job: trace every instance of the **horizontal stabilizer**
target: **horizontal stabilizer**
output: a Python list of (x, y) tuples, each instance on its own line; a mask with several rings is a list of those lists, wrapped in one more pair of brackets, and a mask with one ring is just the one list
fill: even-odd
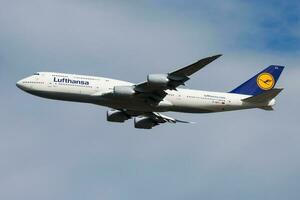
[(273, 111), (275, 109), (271, 106), (265, 106), (263, 107), (258, 107), (261, 109), (268, 111)]
[(242, 101), (244, 102), (255, 103), (260, 103), (267, 102), (271, 100), (277, 96), (283, 89), (284, 88), (273, 88), (273, 89), (266, 91), (265, 92), (258, 95), (243, 99)]

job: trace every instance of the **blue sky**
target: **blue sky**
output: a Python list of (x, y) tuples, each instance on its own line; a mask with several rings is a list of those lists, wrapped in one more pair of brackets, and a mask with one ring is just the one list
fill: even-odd
[[(299, 144), (300, 140), (298, 124), (299, 120), (299, 44), (300, 38), (299, 5), (297, 1), (213, 1), (108, 1), (54, 0), (36, 1), (0, 0), (0, 78), (2, 87), (0, 141), (0, 199), (107, 199), (111, 200), (126, 199), (264, 199), (280, 200), (285, 199), (298, 200), (300, 196), (298, 185), (300, 174)], [(204, 57), (223, 52), (222, 57), (193, 76), (187, 84), (190, 88), (221, 91), (229, 91), (271, 63), (287, 66), (278, 84), (286, 89), (278, 98), (274, 112), (254, 110), (224, 113), (195, 115), (176, 113), (168, 113), (172, 116), (198, 122), (193, 125), (164, 125), (149, 131), (134, 130), (132, 121), (122, 124), (112, 124), (105, 121), (106, 108), (92, 105), (47, 100), (28, 95), (15, 87), (15, 82), (37, 71), (54, 71), (103, 76), (137, 82), (144, 81), (148, 73), (162, 73), (184, 66)]]

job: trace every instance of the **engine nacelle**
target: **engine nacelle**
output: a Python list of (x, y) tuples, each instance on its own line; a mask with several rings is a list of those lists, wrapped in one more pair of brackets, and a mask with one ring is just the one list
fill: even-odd
[(114, 89), (114, 95), (122, 97), (130, 97), (134, 95), (135, 93), (134, 87), (132, 86), (115, 86)]
[(150, 85), (158, 86), (162, 87), (166, 87), (170, 81), (167, 74), (150, 74), (147, 76), (147, 80)]
[(147, 117), (137, 117), (135, 118), (134, 119), (134, 124), (135, 128), (142, 129), (152, 129), (152, 126), (153, 128), (156, 124), (151, 118)]
[(125, 121), (129, 119), (129, 117), (124, 113), (120, 111), (116, 110), (109, 110), (111, 111), (107, 111), (107, 121), (112, 122), (116, 122), (123, 123)]

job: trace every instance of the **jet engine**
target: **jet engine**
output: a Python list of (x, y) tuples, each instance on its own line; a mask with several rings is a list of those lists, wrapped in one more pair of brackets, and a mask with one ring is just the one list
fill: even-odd
[(161, 87), (166, 87), (170, 81), (167, 74), (150, 74), (147, 76), (147, 80), (150, 85)]
[(115, 86), (114, 89), (114, 95), (122, 97), (129, 97), (134, 95), (135, 93), (134, 87), (132, 86)]
[(111, 111), (107, 111), (107, 121), (113, 122), (117, 122), (122, 123), (130, 118), (130, 117), (123, 112), (118, 110), (109, 110)]
[(158, 124), (152, 119), (148, 117), (136, 117), (134, 120), (134, 124), (135, 128), (142, 129), (151, 129)]

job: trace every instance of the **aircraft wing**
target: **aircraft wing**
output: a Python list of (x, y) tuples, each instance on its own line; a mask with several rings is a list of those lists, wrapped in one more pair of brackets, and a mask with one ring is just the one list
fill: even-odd
[(190, 122), (181, 120), (166, 116), (167, 115), (162, 115), (162, 114), (157, 112), (153, 112), (147, 115), (149, 116), (160, 123), (166, 123), (164, 122), (175, 123), (192, 123), (194, 122)]
[(141, 115), (136, 116), (135, 119), (135, 126), (136, 128), (149, 129), (153, 128), (153, 127), (163, 123), (194, 123), (192, 122), (191, 122), (180, 120), (170, 117), (161, 114), (157, 112), (152, 112), (148, 113), (145, 113)]
[(216, 55), (214, 56), (208, 57), (200, 60), (192, 64), (167, 74), (156, 74), (148, 75), (147, 81), (139, 84), (135, 85), (134, 90), (141, 96), (147, 97), (152, 100), (157, 102), (164, 98), (166, 94), (165, 90), (169, 89), (172, 90), (176, 90), (177, 86), (184, 85), (185, 82), (190, 79), (189, 77), (193, 74), (201, 69), (221, 56), (222, 55)]
[(190, 76), (207, 65), (215, 60), (221, 56), (222, 56), (221, 54), (219, 55), (217, 55), (205, 58), (198, 61), (192, 64), (180, 69), (170, 73), (169, 75), (173, 76), (182, 77), (188, 77)]
[(134, 117), (138, 117), (145, 116), (150, 118), (160, 123), (168, 122), (173, 123), (178, 123), (176, 122), (183, 123), (193, 123), (195, 122), (190, 122), (177, 119), (170, 117), (169, 117), (158, 112), (147, 112), (137, 111), (122, 109), (117, 109), (122, 112), (128, 116), (128, 118)]

